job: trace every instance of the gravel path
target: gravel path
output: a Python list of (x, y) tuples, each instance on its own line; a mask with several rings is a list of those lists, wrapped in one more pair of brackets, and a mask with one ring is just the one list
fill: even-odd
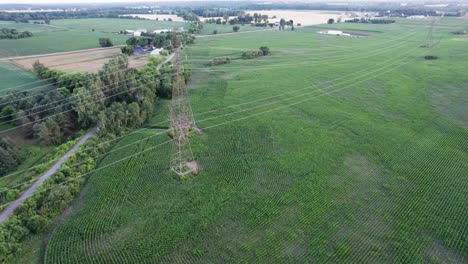
[(43, 183), (46, 179), (50, 178), (73, 153), (92, 136), (97, 132), (95, 127), (86, 134), (63, 156), (48, 170), (31, 186), (16, 200), (10, 203), (6, 209), (0, 214), (0, 223), (4, 222), (8, 217), (12, 215), (17, 208), (21, 203), (35, 192), (39, 185)]
[(172, 54), (166, 58), (166, 60), (158, 65), (157, 64), (156, 70), (159, 70), (162, 66), (163, 65), (171, 60), (172, 60), (173, 56), (174, 58), (175, 53)]

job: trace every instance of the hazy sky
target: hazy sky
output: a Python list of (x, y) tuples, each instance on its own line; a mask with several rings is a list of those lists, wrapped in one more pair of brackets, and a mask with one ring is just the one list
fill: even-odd
[(0, 0), (0, 4), (37, 4), (50, 3), (59, 4), (68, 3), (66, 4), (75, 3), (105, 3), (126, 2), (147, 2), (157, 4), (157, 2), (161, 2), (178, 1), (176, 0), (165, 0), (161, 1), (149, 0), (139, 0), (135, 1), (127, 0), (65, 0), (16, 0), (18, 1), (12, 0)]

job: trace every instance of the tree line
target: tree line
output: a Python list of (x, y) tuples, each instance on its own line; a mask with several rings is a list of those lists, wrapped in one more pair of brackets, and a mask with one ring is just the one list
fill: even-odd
[[(172, 86), (172, 76), (174, 72), (172, 65), (163, 65), (160, 70), (156, 70), (156, 60), (152, 60), (142, 69), (129, 69), (127, 56), (123, 55), (108, 61), (98, 73), (67, 76), (69, 73), (49, 69), (40, 63), (35, 63), (34, 71), (42, 78), (53, 76), (54, 80), (59, 79), (63, 81), (58, 84), (58, 88), (50, 91), (54, 95), (33, 95), (22, 103), (9, 104), (15, 114), (21, 111), (30, 114), (27, 107), (36, 106), (41, 102), (49, 101), (61, 94), (72, 104), (61, 109), (72, 110), (68, 113), (62, 113), (65, 118), (50, 117), (44, 121), (36, 123), (32, 127), (43, 126), (47, 133), (55, 133), (54, 130), (63, 130), (61, 122), (68, 122), (68, 126), (73, 132), (79, 129), (87, 129), (93, 126), (98, 126), (98, 133), (80, 148), (80, 152), (73, 154), (57, 173), (44, 183), (42, 191), (24, 201), (21, 207), (17, 209), (14, 215), (0, 226), (0, 263), (11, 263), (21, 252), (23, 241), (32, 234), (42, 234), (51, 228), (54, 218), (59, 216), (78, 194), (80, 190), (85, 183), (87, 174), (94, 169), (99, 160), (94, 157), (104, 154), (110, 147), (109, 143), (102, 143), (126, 134), (132, 129), (140, 126), (152, 116), (157, 98), (170, 97)], [(29, 186), (24, 185), (8, 190), (0, 190), (0, 200), (12, 201)], [(7, 144), (0, 142), (0, 158), (4, 149), (12, 153), (18, 152)], [(78, 139), (66, 143), (58, 148), (59, 152), (67, 151)], [(187, 83), (191, 77), (190, 69), (183, 69), (182, 77)], [(34, 169), (35, 175), (43, 172), (47, 166), (41, 166)], [(38, 117), (26, 116), (30, 122)], [(71, 87), (63, 87), (63, 83), (71, 84)], [(57, 123), (58, 127), (52, 123)]]
[(16, 39), (32, 37), (34, 35), (29, 31), (23, 31), (21, 32), (16, 29), (14, 29), (2, 28), (0, 31), (0, 39)]
[[(34, 63), (34, 70), (39, 77), (56, 84), (57, 88), (53, 88), (45, 92), (35, 93), (27, 91), (11, 93), (0, 101), (2, 105), (0, 109), (2, 121), (6, 121), (16, 126), (20, 126), (25, 138), (37, 138), (45, 144), (60, 144), (70, 139), (76, 131), (88, 128), (97, 124), (107, 124), (106, 127), (112, 127), (107, 120), (111, 113), (106, 109), (111, 108), (115, 110), (113, 104), (117, 103), (118, 108), (126, 108), (134, 102), (138, 103), (139, 116), (130, 116), (135, 120), (145, 121), (152, 111), (155, 102), (153, 96), (170, 97), (172, 68), (166, 64), (158, 72), (153, 62), (141, 69), (128, 69), (128, 58), (123, 55), (109, 61), (98, 73), (68, 73), (60, 70), (50, 69), (38, 62)], [(122, 125), (119, 121), (111, 118), (118, 126)], [(132, 109), (138, 108), (133, 104)]]
[(237, 17), (230, 19), (230, 14), (229, 16), (226, 12), (223, 16), (222, 14), (222, 19), (220, 18), (213, 18), (205, 19), (204, 22), (210, 24), (225, 24), (229, 23), (230, 25), (245, 24), (250, 24), (252, 23), (267, 26), (269, 17), (268, 15), (263, 15), (259, 13), (254, 13), (252, 16), (250, 13), (246, 13), (243, 11), (236, 11)]
[(49, 20), (66, 19), (89, 18), (120, 18), (120, 15), (129, 14), (147, 14), (149, 10), (145, 9), (117, 7), (113, 7), (111, 8), (97, 8), (93, 9), (73, 10), (64, 10), (61, 12), (0, 12), (0, 20), (14, 21), (20, 23), (27, 23), (32, 20), (42, 20), (44, 21)]
[(345, 22), (350, 23), (361, 23), (378, 24), (389, 24), (397, 22), (395, 21), (397, 20), (389, 19), (372, 19), (360, 18), (362, 19), (354, 18), (356, 19), (349, 20), (345, 20)]
[(208, 17), (212, 17), (237, 16), (239, 15), (244, 11), (238, 10), (222, 9), (202, 8), (196, 8), (190, 11), (199, 16)]
[[(121, 51), (123, 54), (132, 55), (134, 51), (134, 47), (137, 46), (144, 48), (147, 47), (164, 48), (168, 52), (174, 48), (172, 46), (173, 32), (166, 32), (161, 34), (149, 33), (142, 33), (142, 37), (130, 37), (126, 42), (127, 46), (121, 48)], [(195, 40), (194, 36), (188, 32), (177, 32), (176, 35), (178, 42), (185, 45), (193, 44)]]

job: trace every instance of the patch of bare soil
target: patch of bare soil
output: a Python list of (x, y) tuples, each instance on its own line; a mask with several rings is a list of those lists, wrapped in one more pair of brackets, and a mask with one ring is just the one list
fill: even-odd
[(466, 263), (462, 256), (461, 256), (455, 251), (449, 248), (444, 245), (443, 241), (436, 239), (426, 248), (425, 255), (425, 257), (427, 261), (427, 262), (434, 263)]
[(188, 167), (193, 170), (193, 174), (196, 175), (200, 174), (199, 173), (199, 169), (197, 161), (193, 160), (195, 161), (187, 162), (186, 166), (187, 164), (187, 168)]
[[(32, 69), (34, 61), (38, 61), (50, 68), (67, 71), (77, 71), (94, 73), (99, 71), (106, 62), (120, 54), (120, 48), (116, 47), (117, 48), (108, 48), (100, 50), (96, 50), (54, 55), (19, 59), (17, 59), (11, 61), (20, 67), (27, 69)], [(129, 68), (139, 68), (144, 66), (147, 62), (148, 55), (141, 55), (139, 56), (131, 56), (129, 59)]]

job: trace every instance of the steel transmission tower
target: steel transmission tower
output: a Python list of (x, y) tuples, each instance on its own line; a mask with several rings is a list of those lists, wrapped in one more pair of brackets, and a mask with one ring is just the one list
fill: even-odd
[(190, 143), (190, 133), (193, 131), (200, 131), (197, 127), (194, 118), (191, 105), (188, 99), (186, 86), (180, 59), (180, 47), (176, 36), (176, 32), (173, 32), (172, 44), (175, 49), (175, 56), (172, 98), (171, 105), (169, 106), (170, 132), (173, 139), (173, 146), (170, 169), (182, 177), (191, 173), (198, 174), (198, 166), (194, 158)]
[(425, 44), (420, 47), (427, 48), (431, 49), (438, 44), (438, 41), (436, 44), (434, 41), (433, 33), (435, 24), (437, 20), (436, 18), (432, 18), (431, 21), (429, 28), (428, 35), (427, 33)]

